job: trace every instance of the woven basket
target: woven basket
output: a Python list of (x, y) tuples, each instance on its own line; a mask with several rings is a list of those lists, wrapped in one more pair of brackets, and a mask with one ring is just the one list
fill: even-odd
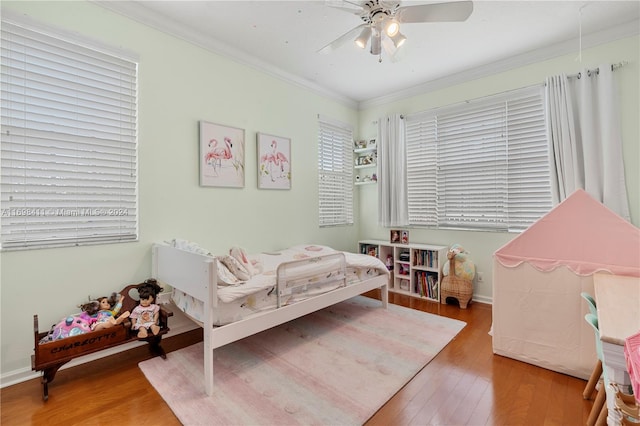
[(466, 309), (467, 305), (471, 300), (473, 293), (473, 281), (461, 278), (455, 275), (455, 252), (450, 251), (447, 256), (449, 260), (449, 274), (442, 279), (440, 299), (442, 304), (446, 304), (447, 297), (457, 298), (461, 309)]

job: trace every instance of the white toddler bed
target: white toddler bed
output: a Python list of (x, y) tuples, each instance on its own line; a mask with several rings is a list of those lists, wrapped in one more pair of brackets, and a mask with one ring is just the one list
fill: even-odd
[(165, 244), (154, 244), (152, 249), (153, 277), (173, 288), (173, 300), (176, 305), (204, 328), (204, 365), (206, 394), (211, 395), (213, 391), (213, 350), (217, 348), (377, 288), (381, 289), (382, 308), (388, 305), (387, 289), (389, 274), (383, 262), (371, 256), (345, 252), (339, 252), (324, 246), (299, 246), (276, 253), (264, 253), (260, 255), (263, 272), (238, 285), (219, 285), (218, 261), (214, 256), (188, 251)]

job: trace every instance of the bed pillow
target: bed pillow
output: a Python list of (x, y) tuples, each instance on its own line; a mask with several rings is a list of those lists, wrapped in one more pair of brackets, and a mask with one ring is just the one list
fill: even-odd
[(227, 256), (220, 257), (220, 261), (228, 268), (228, 270), (240, 280), (245, 281), (249, 279), (250, 275), (245, 267), (238, 260), (228, 254)]
[(227, 268), (227, 267), (220, 259), (216, 259), (217, 263), (218, 285), (221, 286), (228, 286), (241, 284), (244, 280), (241, 280)]
[(252, 276), (262, 273), (263, 269), (262, 262), (258, 259), (252, 259), (247, 255), (245, 250), (239, 247), (232, 247), (229, 251), (229, 255), (237, 260), (246, 270), (249, 275)]
[(209, 256), (212, 256), (211, 252), (200, 246), (196, 243), (181, 239), (173, 239), (173, 240), (166, 242), (173, 247), (198, 254)]

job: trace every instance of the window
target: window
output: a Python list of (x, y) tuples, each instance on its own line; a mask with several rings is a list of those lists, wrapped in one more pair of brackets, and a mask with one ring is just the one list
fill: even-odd
[(2, 72), (1, 81), (1, 205), (1, 242), (2, 250), (67, 246), (137, 240), (138, 229), (137, 184), (137, 63), (73, 43), (11, 23), (3, 21), (1, 39)]
[(352, 130), (349, 125), (324, 117), (320, 116), (319, 120), (318, 150), (319, 174), (319, 226), (353, 225), (353, 141)]
[(542, 87), (532, 87), (449, 107), (440, 108), (406, 117), (407, 141), (407, 176), (409, 224), (453, 229), (509, 231), (522, 231), (549, 210), (552, 205), (550, 184), (548, 143)]

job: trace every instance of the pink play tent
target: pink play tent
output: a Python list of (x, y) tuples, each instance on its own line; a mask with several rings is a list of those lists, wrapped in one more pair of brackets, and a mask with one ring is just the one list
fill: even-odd
[(594, 332), (583, 319), (588, 310), (586, 303), (580, 296), (581, 291), (594, 295), (592, 274), (603, 271), (613, 274), (640, 277), (640, 230), (611, 211), (582, 190), (578, 190), (517, 237), (494, 253), (493, 310), (493, 352), (497, 354), (584, 379), (588, 379), (596, 360)]

